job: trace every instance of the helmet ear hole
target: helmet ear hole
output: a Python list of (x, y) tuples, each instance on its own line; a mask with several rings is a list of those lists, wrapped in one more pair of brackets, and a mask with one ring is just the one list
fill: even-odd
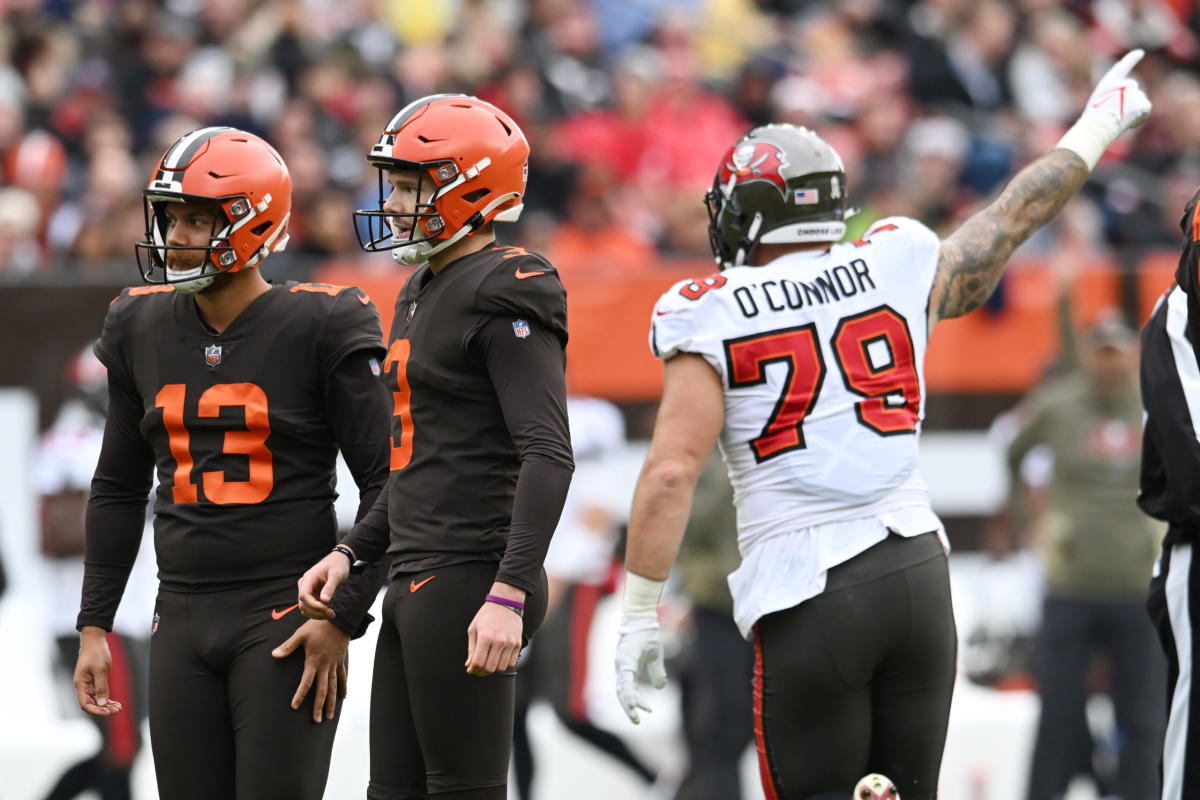
[(474, 203), (481, 199), (489, 194), (491, 190), (487, 188), (481, 188), (468, 193), (464, 194), (462, 198), (465, 202)]
[(266, 221), (250, 229), (255, 236), (260, 236), (271, 227), (273, 223), (270, 221)]

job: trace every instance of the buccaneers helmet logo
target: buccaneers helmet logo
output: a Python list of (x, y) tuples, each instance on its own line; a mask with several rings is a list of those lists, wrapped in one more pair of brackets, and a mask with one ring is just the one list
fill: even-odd
[(766, 180), (776, 185), (782, 195), (786, 197), (786, 186), (780, 170), (789, 164), (782, 150), (774, 145), (764, 142), (749, 142), (735, 145), (727, 155), (722, 164), (720, 175), (721, 186), (729, 186), (732, 178), (734, 183), (756, 180)]

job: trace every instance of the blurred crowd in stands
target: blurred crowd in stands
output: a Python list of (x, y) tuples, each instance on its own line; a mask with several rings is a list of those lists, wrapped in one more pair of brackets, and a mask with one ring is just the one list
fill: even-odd
[[(1190, 0), (846, 0), (109, 0), (8, 0), (0, 29), (0, 281), (136, 282), (131, 247), (145, 229), (140, 191), (154, 161), (182, 132), (206, 124), (229, 124), (259, 133), (281, 150), (296, 183), (291, 252), (316, 262), (359, 258), (350, 210), (376, 204), (376, 175), (362, 157), (392, 115), (412, 98), (439, 91), (474, 93), (510, 111), (531, 139), (530, 184), (516, 242), (544, 252), (567, 275), (576, 270), (620, 273), (673, 259), (709, 257), (703, 194), (728, 143), (752, 125), (784, 120), (814, 127), (843, 154), (860, 225), (892, 212), (917, 217), (940, 232), (952, 228), (1028, 159), (1052, 145), (1078, 113), (1093, 83), (1113, 57), (1134, 46), (1147, 49), (1138, 73), (1157, 109), (1148, 124), (1110, 149), (1081, 200), (1026, 248), (1042, 252), (1065, 246), (1111, 254), (1177, 246), (1178, 212), (1200, 178), (1200, 14)], [(387, 270), (388, 262), (371, 258), (362, 269)]]

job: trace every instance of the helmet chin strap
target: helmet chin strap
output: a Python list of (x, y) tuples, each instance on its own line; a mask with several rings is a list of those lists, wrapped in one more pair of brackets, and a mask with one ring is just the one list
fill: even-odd
[(178, 281), (171, 281), (170, 285), (174, 287), (176, 291), (185, 294), (195, 294), (209, 287), (215, 281), (215, 275), (211, 274), (205, 274), (207, 262), (191, 270), (185, 271), (184, 275), (195, 275), (195, 277)]
[(393, 249), (393, 258), (401, 265), (412, 266), (428, 261), (431, 256), (443, 251), (465, 237), (475, 229), (464, 226), (457, 231), (451, 236), (435, 245), (428, 241), (405, 245)]
[(426, 261), (434, 248), (427, 242), (421, 242), (419, 243), (399, 246), (392, 249), (392, 255), (394, 260), (400, 265), (409, 266), (417, 265)]
[[(435, 245), (427, 241), (398, 246), (392, 250), (394, 260), (401, 265), (412, 266), (425, 262), (432, 256), (443, 251), (477, 230), (476, 226), (464, 225), (451, 236)], [(519, 197), (516, 193), (509, 193), (496, 198), (479, 211), (476, 216), (482, 220), (493, 210), (503, 203)], [(524, 205), (519, 204), (497, 215), (496, 220), (507, 222), (514, 221), (518, 218)]]

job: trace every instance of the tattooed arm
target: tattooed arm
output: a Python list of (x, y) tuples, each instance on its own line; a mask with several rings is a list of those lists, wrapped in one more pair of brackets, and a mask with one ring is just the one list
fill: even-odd
[(1134, 49), (1119, 61), (1099, 80), (1078, 121), (1067, 132), (1053, 150), (1034, 161), (1015, 176), (996, 200), (966, 221), (941, 244), (928, 307), (930, 329), (940, 320), (964, 315), (981, 305), (993, 291), (1012, 252), (1039, 228), (1053, 218), (1085, 182), (1101, 155), (1123, 132), (1141, 123), (1149, 115), (1152, 105), (1130, 73), (1144, 53)]
[(1057, 148), (1042, 156), (1019, 172), (992, 203), (968, 219), (941, 244), (929, 305), (929, 324), (931, 329), (940, 320), (964, 315), (983, 304), (996, 286), (1013, 251), (1035, 231), (1051, 220), (1085, 183), (1090, 173), (1087, 164), (1073, 151)]

